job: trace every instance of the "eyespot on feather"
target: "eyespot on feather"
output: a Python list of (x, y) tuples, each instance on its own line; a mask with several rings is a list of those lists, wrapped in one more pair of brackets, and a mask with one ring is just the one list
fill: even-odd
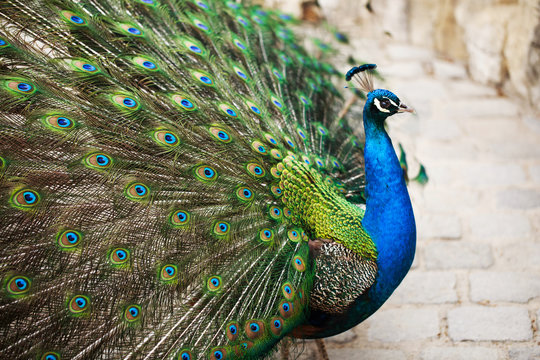
[(140, 28), (134, 25), (123, 23), (125, 24), (119, 24), (119, 27), (126, 35), (138, 37), (143, 37), (144, 35), (144, 31)]
[(128, 322), (134, 322), (140, 319), (141, 314), (141, 310), (140, 306), (136, 305), (130, 305), (125, 309), (124, 314), (124, 319)]
[(173, 280), (177, 277), (178, 273), (178, 270), (176, 265), (172, 264), (167, 264), (163, 266), (162, 265), (160, 272), (160, 277), (162, 281), (169, 282)]
[(207, 55), (207, 51), (202, 44), (194, 39), (190, 39), (184, 38), (186, 39), (182, 39), (182, 43), (185, 48), (190, 52), (197, 55), (203, 56)]
[(245, 100), (245, 104), (251, 111), (253, 113), (259, 116), (261, 116), (261, 108), (253, 102), (249, 100)]
[(274, 136), (268, 133), (264, 133), (264, 136), (267, 141), (271, 144), (273, 145), (277, 145), (277, 141)]
[(145, 57), (141, 56), (137, 56), (132, 59), (132, 60), (135, 65), (145, 70), (152, 71), (156, 71), (160, 70), (159, 66), (155, 60), (145, 56)]
[(281, 172), (274, 166), (273, 166), (270, 171), (271, 171), (271, 174), (274, 178), (279, 179), (281, 178)]
[(64, 10), (60, 12), (61, 16), (70, 24), (76, 26), (86, 26), (87, 24), (85, 18), (78, 14), (74, 12), (68, 10)]
[(246, 82), (250, 81), (246, 71), (246, 70), (238, 66), (233, 66), (233, 69), (236, 75), (241, 79)]
[(238, 49), (243, 52), (246, 52), (248, 49), (244, 42), (237, 38), (235, 38), (234, 37), (233, 42), (237, 49)]
[(191, 352), (189, 349), (181, 349), (179, 353), (178, 352), (177, 360), (193, 360)]
[(282, 196), (282, 190), (279, 186), (275, 185), (272, 185), (271, 187), (271, 191), (274, 196), (278, 198)]
[(278, 336), (282, 333), (283, 329), (283, 319), (280, 319), (282, 318), (276, 316), (276, 317), (271, 318), (269, 322), (270, 326), (270, 330), (273, 335)]
[(282, 154), (279, 150), (275, 149), (272, 149), (270, 152), (271, 155), (274, 159), (279, 160), (283, 159), (283, 155)]
[(40, 203), (41, 199), (39, 193), (32, 189), (24, 188), (26, 189), (21, 189), (14, 192), (11, 197), (11, 204), (17, 208), (24, 210), (27, 210), (36, 207)]
[(128, 199), (137, 201), (138, 200), (142, 200), (148, 197), (150, 193), (150, 189), (145, 185), (141, 183), (130, 183), (125, 189), (125, 194)]
[(70, 62), (72, 66), (76, 71), (84, 73), (92, 74), (96, 74), (100, 72), (100, 69), (93, 63), (87, 60), (83, 59), (74, 59), (70, 61)]
[(52, 129), (57, 130), (69, 130), (75, 127), (75, 122), (69, 118), (65, 116), (59, 115), (49, 115), (51, 116), (44, 117), (43, 120), (43, 124)]
[(209, 130), (210, 134), (216, 139), (224, 143), (229, 143), (233, 140), (232, 139), (228, 131), (220, 127), (214, 126), (213, 126), (209, 128)]
[(207, 24), (200, 20), (196, 18), (193, 18), (191, 19), (194, 26), (198, 29), (206, 33), (210, 33), (211, 31), (211, 30)]
[(205, 86), (212, 87), (214, 87), (214, 81), (212, 77), (207, 73), (202, 71), (198, 71), (192, 70), (191, 73), (192, 77), (201, 84)]
[(285, 207), (283, 210), (284, 216), (288, 219), (290, 219), (292, 215), (291, 210)]
[(173, 227), (177, 227), (181, 228), (186, 226), (189, 224), (190, 218), (190, 213), (186, 211), (182, 210), (177, 210), (173, 212), (172, 212), (170, 216), (170, 222)]
[(230, 224), (224, 221), (219, 221), (215, 223), (213, 231), (214, 233), (215, 234), (219, 236), (223, 236), (227, 235), (230, 231)]
[(254, 340), (263, 337), (265, 334), (265, 326), (263, 321), (257, 320), (252, 319), (247, 321), (245, 327), (245, 331), (246, 335), (249, 339)]
[(59, 353), (49, 351), (44, 353), (43, 353), (39, 359), (42, 360), (61, 360), (61, 357)]
[(4, 39), (0, 37), (0, 49), (5, 48), (11, 45)]
[(271, 101), (274, 106), (280, 110), (284, 109), (283, 108), (283, 104), (282, 101), (280, 101), (277, 97), (273, 96), (271, 96)]
[(184, 95), (180, 94), (173, 94), (171, 97), (174, 103), (178, 106), (184, 110), (189, 111), (193, 111), (197, 109), (197, 107), (194, 101), (188, 97)]
[(251, 145), (253, 150), (262, 155), (267, 155), (268, 153), (267, 149), (266, 148), (260, 141), (256, 140), (254, 141), (253, 141)]
[(294, 313), (293, 308), (294, 310), (293, 304), (290, 302), (286, 301), (282, 301), (279, 305), (279, 311), (282, 317), (286, 319), (292, 316)]
[(82, 242), (83, 236), (80, 232), (73, 230), (65, 230), (58, 234), (56, 239), (57, 243), (63, 250), (67, 250), (72, 249), (76, 247)]
[(309, 159), (310, 158), (304, 155), (303, 157), (302, 155), (302, 161), (309, 166), (311, 165), (311, 160)]
[(292, 260), (292, 264), (295, 269), (299, 272), (304, 272), (306, 268), (305, 262), (301, 256), (295, 256)]
[(113, 162), (111, 158), (108, 156), (102, 153), (94, 153), (87, 155), (84, 160), (85, 165), (86, 165), (91, 168), (101, 170), (110, 168)]
[(221, 289), (222, 285), (222, 282), (221, 277), (217, 276), (211, 276), (207, 281), (207, 289), (212, 292), (215, 292)]
[(290, 229), (289, 231), (288, 229), (287, 235), (289, 240), (294, 242), (298, 242), (301, 240), (301, 236), (300, 232), (296, 229)]
[(81, 295), (77, 295), (72, 297), (69, 301), (69, 303), (68, 308), (71, 313), (75, 315), (79, 315), (89, 310), (90, 306), (90, 300), (87, 296)]
[(286, 143), (289, 147), (294, 149), (295, 148), (295, 144), (294, 143), (289, 137), (285, 136), (284, 139)]
[(261, 178), (265, 176), (265, 172), (264, 168), (260, 165), (256, 163), (248, 163), (246, 166), (248, 173), (257, 178)]
[(216, 180), (218, 176), (217, 171), (209, 165), (201, 165), (196, 168), (195, 169), (195, 175), (200, 181), (207, 182), (207, 183), (212, 182)]
[(212, 360), (226, 360), (227, 358), (227, 352), (225, 348), (223, 347), (216, 347), (209, 351), (209, 359)]
[(9, 295), (16, 297), (21, 296), (26, 294), (30, 291), (31, 285), (31, 281), (28, 277), (20, 275), (16, 275), (9, 278), (6, 282), (5, 287)]
[(153, 137), (156, 142), (160, 145), (167, 147), (174, 147), (180, 144), (180, 140), (179, 139), (172, 131), (166, 130), (157, 130), (153, 132)]
[(141, 105), (138, 100), (133, 97), (126, 95), (120, 94), (116, 94), (111, 96), (111, 100), (113, 104), (121, 108), (134, 111), (140, 109)]
[(294, 298), (295, 292), (293, 285), (289, 282), (287, 280), (282, 286), (282, 291), (283, 295), (286, 299), (291, 300)]
[(254, 197), (254, 194), (252, 190), (247, 187), (239, 187), (236, 191), (236, 197), (240, 200), (246, 202), (252, 201)]
[(226, 327), (226, 334), (227, 338), (231, 341), (235, 341), (238, 338), (239, 334), (239, 326), (238, 322), (233, 321), (233, 322), (228, 323)]
[(238, 111), (230, 105), (229, 104), (221, 103), (223, 104), (219, 104), (219, 109), (227, 116), (233, 118), (237, 118), (238, 116)]
[(7, 89), (8, 90), (17, 94), (26, 95), (30, 95), (34, 94), (37, 90), (33, 83), (29, 81), (22, 79), (9, 79), (4, 81), (4, 85)]
[(110, 262), (115, 266), (119, 266), (126, 265), (129, 261), (130, 257), (130, 253), (128, 249), (122, 248), (114, 248), (114, 249), (110, 251), (109, 258)]
[(270, 229), (266, 228), (259, 231), (259, 239), (264, 242), (271, 242), (274, 238), (274, 232)]
[(275, 220), (279, 220), (282, 218), (283, 214), (281, 209), (277, 206), (271, 206), (269, 209), (269, 214), (271, 218)]

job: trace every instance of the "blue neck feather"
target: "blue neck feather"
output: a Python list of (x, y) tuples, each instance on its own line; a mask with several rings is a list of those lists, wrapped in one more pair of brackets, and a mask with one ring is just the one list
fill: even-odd
[(375, 311), (392, 293), (402, 280), (411, 266), (414, 256), (416, 244), (416, 229), (413, 211), (402, 170), (390, 139), (384, 128), (385, 114), (372, 109), (373, 99), (368, 98), (364, 110), (364, 125), (366, 137), (366, 142), (364, 154), (367, 186), (366, 191), (367, 198), (365, 215), (362, 222), (363, 227), (375, 243), (378, 253), (378, 275), (376, 281), (369, 294)]

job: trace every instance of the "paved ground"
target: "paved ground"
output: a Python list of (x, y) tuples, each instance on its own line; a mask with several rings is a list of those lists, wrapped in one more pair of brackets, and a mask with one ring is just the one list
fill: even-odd
[[(403, 115), (390, 121), (391, 136), (404, 144), (410, 155), (424, 163), (431, 179), (426, 187), (412, 186), (411, 193), (416, 213), (418, 233), (418, 249), (413, 269), (389, 301), (372, 318), (350, 331), (326, 341), (331, 359), (394, 360), (414, 359), (431, 360), (525, 360), (540, 359), (540, 332), (537, 324), (540, 320), (540, 115), (533, 116), (518, 100), (498, 96), (495, 89), (476, 84), (469, 80), (463, 66), (437, 59), (430, 51), (396, 44), (384, 46), (359, 40), (355, 47), (370, 55), (369, 59), (358, 53), (359, 58), (379, 63), (380, 71), (387, 77), (386, 87), (395, 91), (405, 103), (417, 109), (418, 116)], [(314, 358), (309, 345), (301, 358)]]

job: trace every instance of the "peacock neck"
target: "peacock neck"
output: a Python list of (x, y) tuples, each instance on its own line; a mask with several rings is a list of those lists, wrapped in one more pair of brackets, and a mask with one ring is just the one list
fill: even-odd
[(378, 269), (376, 282), (369, 293), (374, 306), (379, 307), (392, 293), (402, 280), (410, 268), (414, 257), (416, 242), (416, 230), (413, 212), (402, 170), (390, 139), (384, 128), (384, 119), (377, 118), (370, 112), (371, 107), (367, 103), (364, 112), (364, 124), (366, 139), (364, 152), (366, 177), (366, 211), (362, 223), (363, 228), (371, 237), (377, 249), (377, 263)]

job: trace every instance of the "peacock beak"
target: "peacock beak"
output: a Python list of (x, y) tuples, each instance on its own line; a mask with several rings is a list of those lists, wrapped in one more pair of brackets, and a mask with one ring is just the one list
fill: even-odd
[(413, 113), (414, 113), (415, 110), (412, 108), (407, 107), (405, 104), (401, 103), (400, 104), (398, 109), (398, 113), (408, 112)]

